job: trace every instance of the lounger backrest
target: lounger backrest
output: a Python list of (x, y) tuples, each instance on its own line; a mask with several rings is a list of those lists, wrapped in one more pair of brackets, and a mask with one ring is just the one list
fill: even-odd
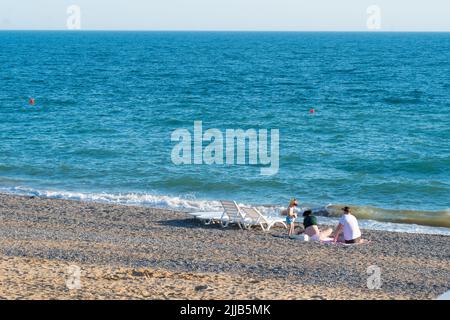
[(242, 209), (245, 213), (245, 217), (248, 218), (253, 219), (251, 220), (257, 221), (261, 218), (261, 214), (254, 208), (243, 207)]
[(227, 215), (229, 218), (238, 219), (242, 217), (239, 206), (237, 205), (235, 201), (230, 201), (222, 200), (220, 201), (224, 209), (224, 211)]

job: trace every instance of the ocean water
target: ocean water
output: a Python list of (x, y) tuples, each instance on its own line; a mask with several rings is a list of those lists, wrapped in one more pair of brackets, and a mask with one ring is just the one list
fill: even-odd
[[(28, 32), (0, 31), (0, 191), (53, 197), (145, 205), (190, 210), (206, 210), (217, 207), (219, 198), (234, 199), (241, 203), (284, 207), (292, 196), (298, 198), (303, 206), (336, 208), (344, 204), (353, 206), (356, 215), (369, 227), (415, 232), (450, 233), (450, 33), (298, 33), (156, 32)], [(260, 176), (260, 165), (175, 165), (171, 159), (173, 130), (184, 128), (193, 131), (194, 121), (202, 121), (204, 129), (279, 129), (279, 172), (271, 176)], [(35, 106), (28, 105), (31, 97), (35, 99)]]

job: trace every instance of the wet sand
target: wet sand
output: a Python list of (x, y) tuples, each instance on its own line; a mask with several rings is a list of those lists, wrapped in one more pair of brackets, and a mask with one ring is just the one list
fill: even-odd
[[(224, 229), (218, 226), (205, 226), (184, 213), (158, 209), (6, 195), (0, 194), (0, 298), (5, 299), (433, 299), (450, 288), (450, 236), (424, 235), (363, 230), (364, 237), (372, 241), (369, 245), (345, 246), (302, 242), (272, 235), (284, 235), (285, 229), (274, 229), (267, 233), (257, 229), (245, 231), (234, 228)], [(371, 283), (367, 268), (374, 265), (381, 271), (381, 289), (369, 289), (367, 285)], [(71, 287), (69, 268), (72, 264), (80, 268), (80, 286)]]

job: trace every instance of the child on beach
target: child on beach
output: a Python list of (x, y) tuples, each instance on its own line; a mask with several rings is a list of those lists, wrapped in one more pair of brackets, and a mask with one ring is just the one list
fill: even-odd
[(292, 199), (287, 209), (287, 211), (286, 222), (289, 227), (288, 236), (291, 237), (294, 233), (295, 226), (294, 224), (297, 217), (297, 215), (294, 211), (294, 209), (297, 205), (298, 207), (298, 202), (296, 199)]

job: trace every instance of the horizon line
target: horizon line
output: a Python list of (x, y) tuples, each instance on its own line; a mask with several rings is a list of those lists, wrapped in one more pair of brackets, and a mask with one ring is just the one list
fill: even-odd
[(0, 32), (9, 31), (22, 31), (31, 32), (35, 31), (40, 32), (65, 32), (63, 31), (72, 32), (237, 32), (272, 32), (274, 33), (279, 32), (302, 33), (318, 33), (322, 32), (337, 33), (404, 33), (450, 33), (450, 30), (375, 30), (349, 30), (347, 29), (337, 30), (277, 30), (269, 29), (265, 30), (247, 29), (0, 29)]

